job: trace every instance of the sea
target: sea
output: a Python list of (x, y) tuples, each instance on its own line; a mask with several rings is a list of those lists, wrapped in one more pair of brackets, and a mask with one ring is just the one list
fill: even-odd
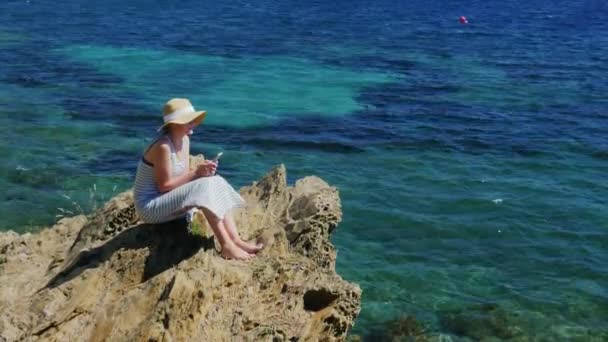
[(32, 233), (65, 217), (90, 212), (132, 185), (139, 156), (161, 123), (162, 105), (172, 97), (188, 97), (197, 109), (208, 110), (207, 119), (194, 131), (192, 152), (212, 155), (223, 150), (220, 171), (236, 189), (252, 183), (276, 165), (285, 164), (289, 182), (314, 174), (339, 189), (344, 217), (332, 238), (337, 250), (337, 273), (362, 287), (362, 310), (351, 333), (367, 340), (389, 339), (384, 333), (411, 323), (414, 338), (430, 335), (445, 341), (504, 340), (549, 341), (607, 341), (608, 331), (608, 2), (604, 0), (470, 0), (371, 0), (297, 1), (290, 0), (176, 1), (3, 0), (0, 9), (0, 229)]

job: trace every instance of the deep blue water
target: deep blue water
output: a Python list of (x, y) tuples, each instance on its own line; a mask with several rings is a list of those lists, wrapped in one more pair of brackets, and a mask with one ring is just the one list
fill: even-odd
[[(221, 168), (236, 188), (248, 184), (277, 163), (286, 163), (290, 180), (315, 173), (340, 189), (345, 218), (333, 238), (338, 250), (338, 273), (363, 287), (363, 309), (353, 332), (365, 335), (386, 321), (413, 314), (433, 334), (453, 339), (507, 338), (601, 340), (608, 337), (608, 221), (606, 176), (608, 168), (608, 3), (604, 1), (334, 1), (234, 1), (227, 3), (200, 1), (107, 1), (99, 4), (82, 1), (45, 2), (32, 0), (0, 3), (0, 122), (5, 129), (0, 133), (0, 229), (35, 230), (53, 223), (59, 215), (86, 212), (131, 185), (138, 155), (160, 123), (160, 106), (171, 97), (190, 97), (197, 108), (208, 109), (208, 120), (196, 131), (194, 150), (208, 154), (225, 151)], [(468, 17), (468, 26), (457, 22), (461, 15)]]

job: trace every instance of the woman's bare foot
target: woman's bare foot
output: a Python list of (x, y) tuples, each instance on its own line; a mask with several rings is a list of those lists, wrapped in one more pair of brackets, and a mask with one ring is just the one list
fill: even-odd
[(230, 243), (229, 245), (228, 243), (223, 246), (222, 247), (221, 254), (224, 258), (228, 259), (245, 260), (252, 258), (254, 255), (247, 252), (235, 244)]
[(235, 243), (235, 244), (246, 252), (255, 254), (256, 253), (263, 249), (264, 245), (259, 243), (255, 244), (249, 243), (240, 239), (238, 239)]

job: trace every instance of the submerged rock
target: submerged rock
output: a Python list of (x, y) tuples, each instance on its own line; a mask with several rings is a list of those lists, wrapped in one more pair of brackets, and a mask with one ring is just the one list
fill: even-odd
[(520, 324), (517, 312), (510, 312), (496, 304), (482, 304), (461, 309), (442, 312), (440, 315), (440, 322), (444, 329), (456, 335), (469, 337), (476, 340), (495, 339), (524, 341), (526, 336)]
[(455, 335), (476, 341), (509, 341), (518, 342), (541, 341), (578, 341), (591, 342), (608, 341), (608, 331), (605, 327), (601, 326), (591, 328), (580, 326), (574, 323), (563, 324), (558, 322), (548, 322), (542, 325), (534, 321), (530, 321), (530, 317), (523, 317), (518, 311), (509, 311), (505, 307), (492, 303), (486, 303), (463, 308), (440, 312), (440, 321), (443, 328)]
[(119, 194), (94, 214), (63, 219), (54, 226), (34, 234), (0, 233), (0, 340), (113, 341), (216, 341), (231, 340), (272, 341), (324, 341), (344, 340), (360, 310), (361, 290), (357, 285), (344, 281), (335, 271), (336, 251), (328, 238), (342, 218), (338, 191), (317, 177), (305, 177), (289, 188), (286, 183), (286, 169), (281, 165), (256, 183), (239, 190), (249, 206), (237, 213), (236, 219), (242, 238), (253, 239), (261, 237), (268, 246), (251, 261), (228, 261), (220, 257), (213, 237), (194, 237), (187, 234), (184, 221), (179, 220), (160, 225), (142, 224), (135, 215), (131, 191)]
[(428, 342), (441, 341), (438, 337), (431, 334), (426, 326), (424, 325), (413, 316), (404, 316), (394, 320), (387, 321), (368, 333), (363, 337), (362, 341), (383, 341), (398, 342), (402, 341), (415, 342)]

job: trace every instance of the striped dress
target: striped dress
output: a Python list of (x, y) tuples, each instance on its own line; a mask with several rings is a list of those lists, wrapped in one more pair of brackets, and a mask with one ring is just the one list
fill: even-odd
[[(193, 207), (205, 207), (215, 214), (218, 218), (222, 219), (228, 210), (238, 207), (244, 207), (245, 203), (242, 198), (225, 179), (218, 175), (196, 179), (164, 193), (159, 192), (154, 175), (154, 166), (142, 157), (138, 164), (134, 188), (135, 208), (140, 218), (146, 223), (160, 223), (170, 221), (185, 215), (187, 210)], [(188, 171), (188, 165), (178, 160), (176, 151), (169, 137), (167, 137), (171, 151), (171, 163), (172, 177), (176, 177)]]

